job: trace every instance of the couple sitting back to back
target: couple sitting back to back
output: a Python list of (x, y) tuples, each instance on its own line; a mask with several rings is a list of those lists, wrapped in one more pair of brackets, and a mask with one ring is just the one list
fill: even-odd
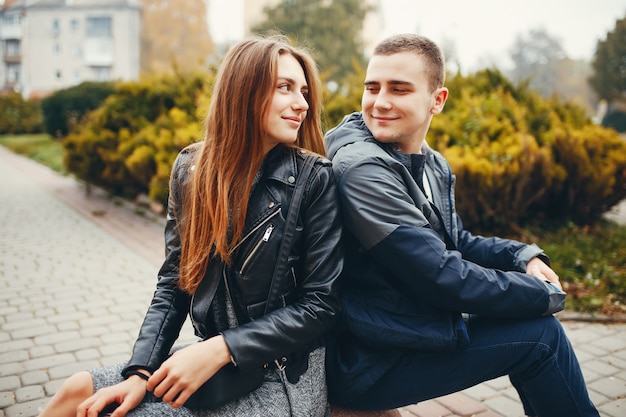
[[(448, 96), (443, 55), (437, 45), (423, 36), (405, 34), (389, 37), (377, 45), (367, 67), (361, 111), (350, 115), (323, 137), (321, 126), (321, 88), (315, 63), (306, 51), (290, 45), (284, 37), (252, 37), (233, 46), (220, 66), (207, 119), (204, 141), (181, 151), (172, 170), (166, 230), (166, 259), (160, 270), (153, 299), (128, 362), (75, 374), (65, 381), (40, 416), (96, 416), (109, 407), (113, 416), (329, 416), (331, 403), (358, 410), (388, 410), (455, 392), (508, 374), (528, 416), (548, 417), (599, 416), (588, 395), (577, 359), (560, 323), (551, 315), (563, 308), (565, 297), (558, 278), (540, 247), (506, 239), (476, 236), (465, 230), (455, 210), (453, 173), (442, 155), (428, 147), (426, 137), (432, 118), (442, 111)], [(235, 366), (242, 374), (263, 366), (263, 382), (251, 391), (214, 409), (186, 407), (187, 400), (223, 366)], [(282, 236), (290, 233), (284, 222), (295, 187), (304, 187), (293, 242), (285, 259), (278, 256)], [(172, 347), (189, 310), (200, 342), (185, 346)], [(203, 282), (216, 284), (208, 300), (198, 289)], [(313, 165), (310, 175), (296, 181), (305, 164)], [(273, 277), (277, 265), (286, 272)]]

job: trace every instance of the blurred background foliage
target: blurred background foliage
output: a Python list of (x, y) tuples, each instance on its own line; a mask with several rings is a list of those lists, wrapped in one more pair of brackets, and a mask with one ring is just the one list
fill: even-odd
[[(467, 227), (485, 233), (513, 233), (529, 225), (570, 221), (579, 225), (592, 224), (613, 206), (626, 198), (626, 143), (615, 130), (595, 125), (581, 107), (553, 98), (544, 98), (526, 84), (516, 86), (496, 70), (488, 69), (467, 76), (457, 74), (449, 78), (447, 85), (451, 92), (445, 111), (434, 118), (428, 138), (430, 145), (447, 157), (457, 178), (458, 209)], [(89, 111), (84, 108), (66, 110), (65, 117), (57, 111), (44, 111), (44, 118), (70, 132), (61, 139), (66, 151), (65, 165), (67, 170), (86, 182), (108, 189), (113, 194), (131, 198), (143, 193), (163, 205), (167, 200), (169, 171), (178, 151), (188, 144), (202, 139), (203, 112), (207, 110), (215, 69), (203, 73), (170, 75), (117, 84), (97, 108)], [(325, 88), (326, 128), (336, 125), (345, 114), (359, 110), (364, 68), (357, 62), (353, 62), (353, 71), (335, 91)], [(70, 95), (67, 90), (61, 90), (45, 100), (56, 101), (66, 97), (69, 104), (93, 103), (103, 90), (92, 86), (75, 87)], [(76, 91), (96, 96), (93, 100), (75, 100)], [(76, 115), (85, 112), (79, 124), (75, 122)]]

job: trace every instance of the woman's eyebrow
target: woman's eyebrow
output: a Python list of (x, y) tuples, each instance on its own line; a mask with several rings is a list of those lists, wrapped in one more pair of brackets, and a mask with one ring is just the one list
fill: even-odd
[[(280, 76), (280, 74), (277, 78), (278, 81), (282, 81), (287, 82), (292, 85), (294, 85), (296, 84), (296, 80), (288, 76)], [(308, 88), (308, 84), (304, 83), (303, 88)]]

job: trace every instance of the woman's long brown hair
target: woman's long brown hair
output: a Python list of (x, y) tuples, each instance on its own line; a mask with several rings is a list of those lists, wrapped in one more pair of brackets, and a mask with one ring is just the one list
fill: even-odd
[(316, 65), (308, 52), (290, 45), (286, 38), (280, 35), (266, 38), (254, 37), (234, 45), (226, 55), (218, 72), (206, 121), (205, 139), (203, 149), (195, 163), (194, 178), (183, 192), (182, 212), (179, 216), (181, 239), (180, 278), (179, 287), (189, 293), (194, 293), (202, 279), (210, 259), (216, 255), (227, 263), (231, 262), (230, 252), (242, 236), (249, 198), (255, 176), (265, 156), (263, 138), (265, 134), (264, 124), (276, 86), (278, 57), (286, 52), (295, 57), (302, 66), (309, 89), (308, 98), (309, 109), (299, 131), (295, 145), (324, 155), (323, 138), (320, 119), (322, 108), (321, 89)]

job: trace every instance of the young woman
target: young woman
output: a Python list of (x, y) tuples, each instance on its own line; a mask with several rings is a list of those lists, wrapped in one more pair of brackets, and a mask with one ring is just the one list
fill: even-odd
[[(333, 326), (339, 306), (335, 286), (342, 267), (341, 232), (331, 166), (324, 157), (305, 158), (309, 155), (324, 153), (320, 123), (321, 94), (316, 66), (308, 53), (291, 45), (281, 37), (247, 39), (231, 47), (218, 73), (206, 124), (205, 140), (181, 151), (172, 169), (167, 223), (165, 231), (167, 257), (159, 273), (156, 290), (128, 363), (74, 374), (61, 387), (40, 416), (94, 416), (110, 408), (112, 417), (165, 415), (178, 416), (324, 416), (327, 409), (322, 335)], [(261, 372), (263, 381), (260, 387), (212, 410), (189, 407), (188, 398), (225, 366), (238, 368), (241, 373)], [(313, 165), (301, 188), (305, 186), (293, 242), (286, 258), (277, 259), (292, 194), (305, 164)], [(170, 351), (188, 313), (202, 341)], [(287, 271), (273, 279), (277, 266)]]

